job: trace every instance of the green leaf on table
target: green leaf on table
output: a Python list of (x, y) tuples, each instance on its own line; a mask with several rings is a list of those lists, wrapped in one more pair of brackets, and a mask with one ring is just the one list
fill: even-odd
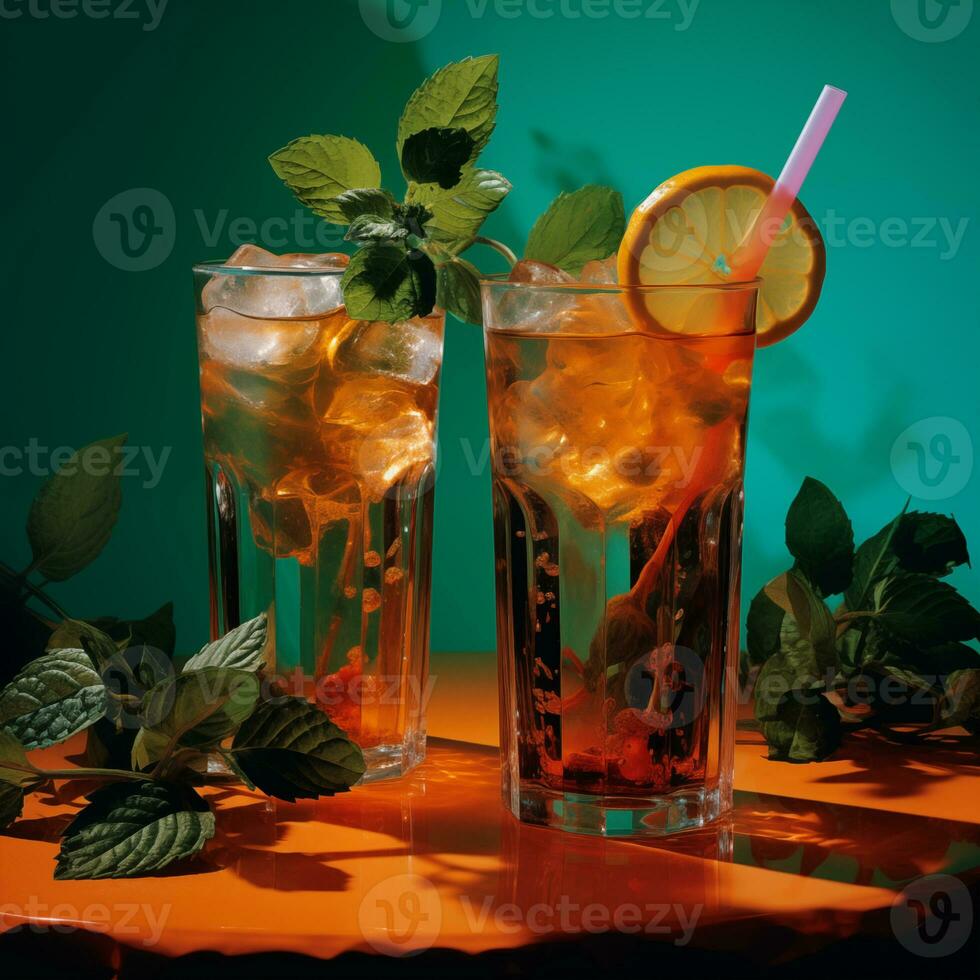
[(467, 168), (457, 185), (448, 190), (442, 188), (437, 184), (421, 184), (412, 188), (413, 200), (425, 206), (432, 215), (424, 227), (427, 235), (437, 241), (445, 243), (455, 242), (466, 243), (476, 236), (487, 216), (495, 210), (511, 190), (511, 183), (504, 177), (495, 171)]
[(285, 800), (307, 799), (346, 791), (360, 779), (366, 769), (361, 749), (317, 707), (300, 698), (283, 698), (262, 703), (241, 727), (234, 739), (232, 753), (244, 773), (266, 794)]
[(814, 677), (801, 677), (797, 665), (792, 664), (781, 654), (776, 654), (764, 662), (757, 678), (753, 693), (755, 714), (758, 721), (774, 720), (778, 715), (779, 707), (785, 697), (795, 691), (811, 692), (820, 688)]
[(524, 258), (554, 265), (573, 275), (578, 275), (587, 262), (604, 259), (618, 250), (625, 228), (625, 215), (622, 195), (612, 188), (596, 185), (589, 185), (573, 192), (560, 194), (532, 227), (525, 252)]
[(854, 558), (854, 539), (852, 525), (841, 503), (825, 485), (808, 476), (790, 507), (786, 520), (786, 543), (798, 566), (823, 595), (832, 595), (842, 592), (851, 584)]
[(939, 514), (904, 511), (857, 549), (854, 565), (854, 578), (845, 596), (849, 609), (858, 610), (870, 600), (871, 590), (877, 582), (899, 570), (921, 573), (939, 577), (948, 574), (954, 567), (970, 562), (964, 535), (954, 519)]
[(436, 278), (435, 267), (426, 255), (416, 252), (409, 252), (402, 246), (382, 243), (365, 246), (353, 255), (342, 279), (342, 284), (348, 315), (355, 319), (396, 323), (418, 316), (428, 315), (432, 311), (436, 296)]
[(168, 602), (147, 617), (137, 620), (123, 620), (113, 617), (103, 617), (87, 620), (91, 625), (103, 631), (118, 643), (124, 643), (128, 646), (148, 646), (161, 651), (169, 657), (173, 657), (176, 641), (176, 630), (173, 614), (173, 602)]
[(894, 538), (906, 512), (909, 501), (907, 500), (904, 508), (893, 520), (872, 537), (868, 539), (857, 549), (852, 567), (852, 580), (845, 592), (845, 601), (848, 609), (852, 611), (864, 611), (870, 601), (873, 587), (880, 580), (893, 572), (896, 566), (896, 560), (893, 549)]
[(388, 191), (378, 188), (358, 188), (343, 192), (335, 198), (335, 203), (348, 224), (361, 215), (371, 214), (386, 218), (392, 218), (395, 213), (396, 201)]
[(937, 576), (945, 576), (958, 566), (969, 563), (969, 555), (964, 534), (954, 519), (941, 514), (913, 511), (904, 515), (894, 539), (894, 550), (900, 566), (903, 570)]
[(396, 242), (406, 239), (409, 233), (407, 228), (398, 222), (375, 214), (361, 214), (352, 220), (344, 240), (361, 243), (384, 242)]
[(33, 566), (49, 581), (62, 581), (71, 577), (95, 559), (109, 540), (118, 516), (122, 500), (121, 477), (117, 470), (115, 452), (128, 438), (124, 434), (94, 442), (79, 450), (52, 476), (43, 484), (33, 502), (28, 516), (27, 531), (33, 554)]
[(751, 601), (746, 621), (747, 645), (750, 663), (759, 665), (780, 650), (780, 633), (785, 611), (770, 598), (762, 588)]
[(774, 718), (760, 722), (760, 727), (769, 747), (769, 756), (771, 760), (799, 763), (815, 762), (826, 758), (840, 745), (841, 727), (839, 711), (821, 694), (811, 693), (801, 697), (788, 695), (781, 702)]
[(483, 323), (480, 287), (480, 272), (472, 264), (460, 258), (456, 258), (437, 267), (437, 305), (454, 315), (464, 322), (479, 325)]
[(928, 575), (918, 573), (901, 572), (878, 583), (874, 592), (875, 621), (897, 638), (918, 646), (928, 646), (980, 637), (980, 613), (951, 586)]
[[(815, 677), (821, 677), (838, 667), (836, 647), (836, 623), (830, 610), (800, 570), (794, 569), (773, 579), (764, 587), (763, 594), (784, 613), (779, 629), (779, 648), (798, 668), (800, 672)], [(773, 642), (770, 634), (768, 642)]]
[(41, 780), (37, 770), (32, 766), (27, 757), (24, 746), (15, 738), (7, 732), (0, 728), (0, 781), (22, 788), (28, 787)]
[(432, 128), (463, 129), (473, 142), (472, 154), (474, 158), (488, 142), (494, 128), (497, 106), (499, 56), (487, 55), (475, 58), (468, 58), (441, 68), (419, 86), (409, 99), (398, 124), (397, 147), (400, 159), (409, 137)]
[(190, 787), (147, 781), (110, 783), (90, 795), (88, 806), (79, 813), (64, 833), (54, 876), (57, 880), (135, 877), (159, 871), (176, 861), (198, 853), (215, 832), (215, 819), (206, 802)]
[(101, 670), (115, 657), (119, 650), (118, 643), (101, 630), (89, 623), (68, 618), (56, 627), (48, 641), (46, 647), (48, 652), (66, 649), (82, 649), (88, 654), (94, 666)]
[(980, 669), (965, 669), (953, 672), (947, 679), (940, 707), (940, 717), (945, 727), (964, 727), (973, 734), (980, 732)]
[(132, 751), (132, 768), (142, 771), (178, 748), (210, 749), (232, 734), (254, 710), (260, 691), (259, 681), (252, 671), (215, 667), (206, 667), (202, 669), (186, 671), (178, 676), (165, 680), (145, 694), (142, 707), (145, 723), (136, 736)]
[(474, 156), (475, 142), (468, 132), (461, 128), (432, 127), (413, 134), (406, 139), (401, 151), (401, 165), (406, 179), (418, 183), (434, 183), (447, 190), (456, 186), (462, 178), (462, 169)]
[(356, 140), (341, 136), (312, 135), (294, 140), (270, 156), (269, 161), (274, 170), (300, 201), (318, 215), (334, 223), (346, 224), (348, 219), (337, 198), (346, 192), (358, 189), (372, 189), (380, 187), (381, 174), (379, 165), (368, 148)]
[(206, 645), (185, 663), (184, 672), (211, 667), (233, 668), (241, 670), (257, 671), (269, 665), (271, 654), (271, 644), (268, 629), (268, 617), (265, 612), (243, 623), (227, 633), (221, 638)]
[(28, 749), (43, 748), (63, 741), (94, 723), (105, 713), (107, 698), (103, 681), (86, 652), (80, 649), (68, 649), (49, 652), (26, 665), (0, 693), (0, 726), (15, 737)]
[(0, 780), (0, 830), (4, 829), (18, 819), (22, 815), (25, 792), (22, 787)]

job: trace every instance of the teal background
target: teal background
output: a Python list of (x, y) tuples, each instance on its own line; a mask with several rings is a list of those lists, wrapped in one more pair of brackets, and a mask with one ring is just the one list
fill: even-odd
[[(3, 446), (75, 446), (124, 430), (135, 445), (172, 450), (158, 487), (129, 477), (117, 533), (92, 567), (52, 592), (76, 615), (142, 616), (170, 598), (176, 602), (179, 648), (200, 645), (207, 631), (206, 539), (190, 264), (232, 252), (227, 225), (212, 242), (204, 232), (227, 209), (229, 219), (291, 217), (297, 207), (265, 163), (267, 154), (297, 135), (329, 131), (358, 137), (374, 149), (393, 188), (401, 189), (392, 142), (404, 98), (436, 67), (469, 54), (501, 53), (500, 121), (483, 163), (504, 172), (516, 186), (487, 232), (520, 249), (532, 222), (558, 192), (590, 181), (614, 184), (632, 207), (663, 179), (692, 165), (733, 162), (777, 172), (823, 82), (852, 93), (802, 195), (818, 220), (832, 212), (851, 223), (851, 240), (829, 245), (827, 282), (820, 305), (803, 332), (759, 356), (751, 423), (745, 546), (746, 594), (786, 566), (781, 527), (786, 508), (806, 473), (826, 481), (846, 503), (860, 539), (878, 529), (905, 501), (888, 461), (892, 443), (908, 425), (933, 416), (952, 416), (978, 441), (978, 173), (980, 169), (980, 16), (952, 41), (925, 44), (899, 29), (888, 0), (701, 0), (683, 31), (676, 0), (661, 5), (672, 20), (583, 16), (583, 0), (554, 1), (552, 18), (500, 16), (493, 4), (446, 0), (435, 28), (413, 43), (392, 43), (369, 31), (354, 1), (170, 0), (155, 31), (123, 18), (0, 18), (4, 86), (3, 220), (3, 381), (0, 392)], [(493, 647), (489, 475), (471, 473), (467, 453), (479, 460), (487, 435), (480, 332), (455, 322), (448, 329), (437, 505), (433, 639), (434, 649), (468, 651)], [(124, 272), (105, 261), (93, 241), (93, 219), (106, 200), (133, 187), (155, 188), (174, 206), (176, 242), (167, 260), (147, 272)], [(30, 560), (22, 522), (40, 479), (27, 473), (0, 477), (0, 557), (19, 568)], [(874, 231), (887, 219), (968, 221), (956, 255), (946, 255), (941, 233), (914, 247)], [(980, 499), (976, 475), (949, 499), (912, 505), (955, 513), (975, 547), (980, 548)], [(976, 573), (961, 569), (952, 580), (977, 602), (980, 590)]]

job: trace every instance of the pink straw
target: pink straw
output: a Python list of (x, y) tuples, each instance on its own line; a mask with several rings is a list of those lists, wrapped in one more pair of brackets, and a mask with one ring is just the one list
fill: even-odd
[(775, 237), (778, 233), (789, 210), (798, 195), (806, 177), (847, 95), (845, 91), (826, 84), (757, 219), (732, 258), (732, 281), (750, 280), (756, 276)]

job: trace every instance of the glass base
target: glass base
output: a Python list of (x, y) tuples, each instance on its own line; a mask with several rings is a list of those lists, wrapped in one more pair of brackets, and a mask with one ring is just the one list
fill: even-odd
[(363, 753), (367, 768), (360, 784), (385, 779), (394, 778), (407, 774), (426, 758), (426, 733), (422, 732), (407, 736), (403, 743), (379, 745), (364, 749)]
[(726, 793), (717, 787), (681, 788), (669, 793), (641, 799), (622, 797), (566, 793), (535, 787), (516, 788), (509, 800), (505, 794), (504, 803), (519, 820), (568, 832), (609, 837), (660, 837), (704, 827), (732, 809), (731, 790)]

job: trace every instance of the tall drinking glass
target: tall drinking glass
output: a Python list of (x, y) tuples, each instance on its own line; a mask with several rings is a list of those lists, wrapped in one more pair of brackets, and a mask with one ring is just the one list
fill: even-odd
[[(739, 598), (745, 435), (755, 336), (756, 283), (726, 286), (632, 287), (484, 282), (485, 336), (492, 450), (503, 793), (505, 803), (519, 819), (572, 831), (608, 835), (659, 835), (702, 825), (731, 807), (739, 625)], [(658, 315), (684, 331), (659, 328)]]
[(344, 308), (340, 283), (344, 256), (275, 257), (256, 249), (257, 256), (231, 265), (207, 264), (195, 267), (210, 555), (211, 629), (214, 637), (265, 611), (274, 640), (276, 674), (289, 692), (312, 694), (325, 712), (363, 747), (369, 778), (404, 773), (425, 757), (424, 695), (428, 660), (433, 481), (439, 376), (443, 349), (443, 317), (432, 316), (394, 325), (351, 319)]

